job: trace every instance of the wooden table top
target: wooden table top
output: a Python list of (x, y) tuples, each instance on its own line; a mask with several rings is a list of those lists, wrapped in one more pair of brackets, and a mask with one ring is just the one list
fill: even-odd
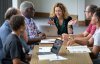
[(58, 60), (60, 61), (56, 60), (55, 61), (43, 60), (39, 60), (38, 55), (39, 47), (50, 47), (54, 44), (42, 44), (34, 46), (34, 48), (32, 58), (30, 64), (93, 64), (91, 59), (89, 55), (89, 53), (69, 53), (67, 49), (66, 50), (66, 46), (62, 45), (62, 46), (59, 52), (59, 55), (63, 57), (68, 58), (67, 60)]

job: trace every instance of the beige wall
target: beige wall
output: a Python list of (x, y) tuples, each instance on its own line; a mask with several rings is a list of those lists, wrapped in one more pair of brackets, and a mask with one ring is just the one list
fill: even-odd
[(86, 0), (85, 4), (86, 2), (86, 6), (89, 5), (93, 4), (99, 6), (100, 8), (100, 0)]
[[(60, 2), (64, 4), (67, 8), (70, 15), (78, 15), (78, 20), (80, 21), (84, 21), (85, 19), (84, 11), (85, 7), (85, 0), (28, 0), (28, 1), (32, 1), (33, 2), (35, 6), (36, 12), (42, 12), (49, 13), (50, 12), (52, 8), (55, 3)], [(14, 0), (13, 1), (18, 3), (13, 5), (17, 6), (15, 5), (17, 5), (18, 8), (19, 6), (22, 1), (26, 1), (27, 0)]]

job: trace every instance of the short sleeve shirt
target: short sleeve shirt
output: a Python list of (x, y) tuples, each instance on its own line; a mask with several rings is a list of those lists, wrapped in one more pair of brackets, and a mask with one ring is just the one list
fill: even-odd
[(7, 38), (5, 42), (6, 42), (3, 49), (4, 54), (4, 58), (2, 59), (5, 59), (7, 61), (12, 62), (13, 59), (17, 58), (24, 62), (25, 60), (25, 55), (22, 49), (22, 46), (20, 41), (18, 37), (19, 36), (17, 36), (14, 34), (10, 34)]
[(96, 29), (94, 36), (93, 34), (94, 42), (95, 47), (96, 46), (100, 46), (100, 28), (98, 29)]
[(41, 32), (38, 30), (38, 28), (34, 21), (36, 21), (31, 18), (30, 19), (26, 18), (25, 18), (26, 30), (28, 34), (29, 39), (30, 38), (34, 38), (38, 36), (37, 35)]
[[(58, 35), (62, 35), (64, 33), (68, 33), (68, 27), (67, 29), (68, 23), (71, 19), (72, 21), (72, 17), (68, 16), (65, 20), (64, 18), (63, 21), (62, 25), (59, 24), (59, 21), (57, 17), (55, 17), (50, 19), (54, 19), (54, 22), (58, 30), (58, 33), (57, 31)], [(72, 29), (72, 24), (71, 27)]]
[(94, 34), (96, 29), (96, 25), (90, 24), (89, 25), (86, 30), (89, 34), (93, 35)]

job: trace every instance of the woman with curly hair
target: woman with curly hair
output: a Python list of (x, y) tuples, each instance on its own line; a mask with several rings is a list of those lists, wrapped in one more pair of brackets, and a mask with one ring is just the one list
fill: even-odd
[(67, 33), (68, 35), (68, 33), (72, 34), (73, 33), (73, 29), (72, 25), (68, 26), (68, 22), (72, 20), (72, 17), (70, 17), (65, 6), (61, 3), (56, 3), (53, 8), (52, 12), (50, 14), (50, 18), (48, 23), (52, 25), (55, 25), (57, 27), (58, 31), (58, 35), (62, 35), (63, 33)]

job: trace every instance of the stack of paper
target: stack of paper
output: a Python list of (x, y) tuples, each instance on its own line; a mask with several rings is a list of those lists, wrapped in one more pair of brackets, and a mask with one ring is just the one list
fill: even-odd
[(50, 52), (52, 47), (39, 47), (39, 52)]
[(41, 55), (37, 56), (39, 57), (39, 60), (51, 60), (49, 61), (58, 60), (66, 60), (68, 59), (61, 56), (57, 56), (56, 54), (50, 54), (48, 55)]
[(86, 46), (67, 46), (67, 50), (68, 49), (70, 53), (87, 53), (91, 52), (89, 48)]
[(43, 41), (42, 39), (40, 43), (54, 43), (56, 39), (44, 39)]
[(55, 54), (51, 52), (51, 48), (53, 47), (39, 47), (39, 56), (38, 54), (39, 60), (51, 60), (49, 61), (56, 60), (65, 60), (68, 59), (61, 56), (58, 56)]

